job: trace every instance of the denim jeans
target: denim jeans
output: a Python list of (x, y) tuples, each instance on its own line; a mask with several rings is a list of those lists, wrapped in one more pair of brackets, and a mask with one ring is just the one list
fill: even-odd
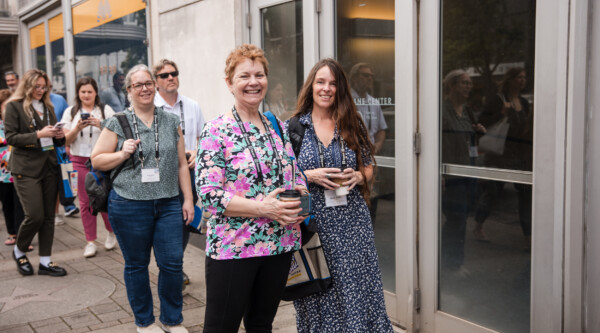
[(160, 321), (167, 326), (177, 325), (183, 322), (182, 309), (182, 260), (183, 256), (181, 227), (182, 213), (181, 205), (177, 197), (154, 200), (131, 200), (121, 197), (113, 189), (109, 196), (108, 211), (109, 219), (117, 239), (125, 260), (124, 277), (128, 299), (135, 317), (136, 326), (147, 326), (154, 323), (153, 304), (148, 269), (152, 247), (160, 271), (158, 281), (158, 294), (160, 301)]

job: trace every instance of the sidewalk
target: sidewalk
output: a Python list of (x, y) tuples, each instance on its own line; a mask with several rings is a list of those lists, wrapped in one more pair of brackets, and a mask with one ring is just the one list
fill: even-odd
[[(66, 277), (37, 276), (38, 259), (37, 248), (37, 237), (33, 240), (34, 251), (28, 256), (37, 274), (24, 278), (17, 272), (16, 265), (11, 256), (12, 246), (0, 245), (0, 332), (41, 332), (45, 333), (64, 332), (136, 332), (133, 316), (127, 300), (123, 277), (123, 260), (119, 248), (107, 252), (102, 245), (107, 234), (99, 217), (98, 222), (98, 252), (96, 256), (88, 259), (83, 257), (83, 249), (86, 243), (80, 218), (65, 218), (66, 223), (56, 227), (52, 260), (69, 271)], [(190, 276), (191, 284), (187, 286), (183, 310), (184, 324), (190, 332), (201, 332), (204, 317), (205, 295), (204, 272), (204, 251), (190, 244), (186, 250), (184, 258), (184, 270)], [(295, 323), (295, 311), (291, 302), (282, 302), (275, 320), (273, 332), (286, 333), (296, 332)], [(153, 259), (150, 265), (150, 278), (154, 301), (155, 313), (158, 322), (159, 301), (155, 291), (158, 278), (158, 269)], [(0, 240), (5, 241), (7, 234), (3, 217), (0, 213)]]

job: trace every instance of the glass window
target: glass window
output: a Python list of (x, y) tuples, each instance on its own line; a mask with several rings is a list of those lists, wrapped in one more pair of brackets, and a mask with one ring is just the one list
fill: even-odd
[(46, 71), (46, 65), (45, 42), (45, 27), (43, 22), (29, 29), (30, 48), (32, 52), (32, 57), (36, 68)]
[(123, 84), (124, 74), (136, 64), (148, 64), (148, 54), (146, 38), (146, 13), (144, 1), (109, 1), (99, 2), (95, 0), (89, 0), (78, 5), (73, 8), (73, 22), (76, 68), (76, 77), (90, 76), (98, 82), (102, 102), (108, 104), (116, 111), (121, 111), (128, 105)]
[(66, 100), (67, 96), (65, 78), (65, 72), (64, 41), (63, 16), (60, 14), (48, 20), (48, 26), (49, 32), (51, 53), (52, 75), (51, 79), (53, 92), (62, 95)]
[(303, 50), (302, 1), (297, 0), (261, 9), (262, 34), (263, 49), (269, 62), (269, 87), (264, 106), (265, 110), (272, 112), (282, 120), (286, 120), (295, 112), (297, 95), (303, 83)]
[(384, 289), (395, 292), (395, 192), (394, 161), (389, 158), (394, 156), (395, 87), (394, 46), (395, 41), (394, 26), (394, 0), (356, 1), (336, 1), (336, 54), (350, 80), (352, 92), (357, 109), (370, 132), (370, 136), (375, 148), (375, 154), (384, 158), (378, 159), (378, 166), (375, 172), (375, 181), (372, 193), (370, 209), (375, 231), (375, 238), (383, 279)]
[[(535, 32), (535, 0), (517, 1), (508, 0), (484, 1), (442, 0), (442, 18), (440, 92), (440, 155), (441, 165), (440, 198), (439, 309), (443, 311), (501, 332), (528, 332), (530, 327), (531, 229), (531, 186), (533, 122), (533, 87)], [(529, 175), (527, 180), (516, 180), (521, 175)]]

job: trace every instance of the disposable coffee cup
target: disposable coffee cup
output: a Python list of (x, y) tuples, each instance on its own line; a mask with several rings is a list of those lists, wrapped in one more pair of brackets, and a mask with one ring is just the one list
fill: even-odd
[(342, 196), (347, 195), (349, 194), (348, 187), (348, 186), (341, 185), (346, 181), (346, 179), (336, 178), (333, 179), (333, 181), (337, 184), (341, 186), (335, 189), (336, 196)]
[[(301, 194), (300, 191), (296, 190), (286, 190), (279, 195), (279, 200), (283, 202), (291, 202), (300, 201)], [(298, 216), (296, 213), (294, 216)]]

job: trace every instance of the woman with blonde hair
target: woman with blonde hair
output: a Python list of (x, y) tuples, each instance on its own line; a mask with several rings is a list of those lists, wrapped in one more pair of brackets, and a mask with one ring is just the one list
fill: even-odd
[(23, 275), (32, 275), (34, 270), (25, 254), (35, 235), (38, 234), (40, 261), (38, 275), (63, 276), (67, 274), (66, 270), (51, 262), (51, 253), (54, 235), (55, 205), (58, 193), (59, 176), (57, 158), (54, 145), (64, 145), (64, 134), (60, 127), (54, 126), (57, 122), (53, 106), (50, 100), (50, 80), (44, 71), (33, 69), (26, 72), (6, 107), (4, 117), (6, 140), (9, 145), (13, 146), (12, 155), (9, 162), (9, 167), (14, 178), (14, 184), (24, 210), (25, 217), (19, 229), (12, 257), (16, 262), (19, 273)]

